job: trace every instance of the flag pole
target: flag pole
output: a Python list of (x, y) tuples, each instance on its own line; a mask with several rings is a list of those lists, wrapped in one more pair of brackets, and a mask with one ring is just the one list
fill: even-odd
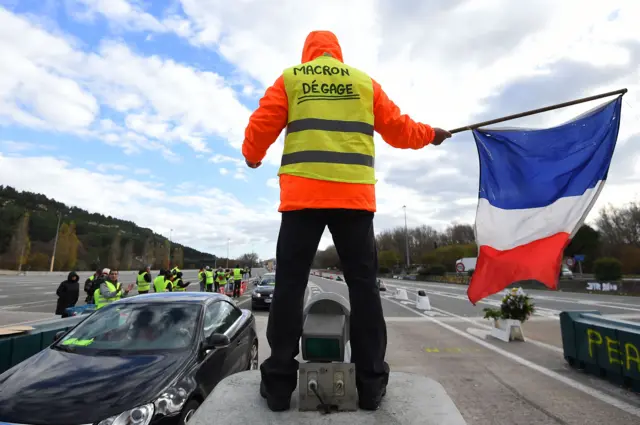
[(515, 114), (470, 125), (450, 130), (449, 133), (453, 134), (465, 131), (472, 130), (489, 125), (503, 122), (540, 113), (562, 108), (595, 100), (615, 95), (624, 95), (628, 90), (624, 88), (618, 90), (578, 99), (566, 102), (548, 106)]

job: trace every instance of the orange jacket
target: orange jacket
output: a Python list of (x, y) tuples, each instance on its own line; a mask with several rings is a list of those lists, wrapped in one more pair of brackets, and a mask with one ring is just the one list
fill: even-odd
[[(355, 209), (376, 212), (375, 185), (343, 183), (318, 180), (283, 174), (280, 178), (280, 203), (279, 212), (304, 209)], [(268, 149), (286, 127), (288, 122), (288, 100), (282, 75), (268, 88), (259, 103), (259, 107), (254, 111), (246, 128), (242, 152), (247, 161), (256, 163), (262, 161)], [(430, 126), (415, 122), (407, 115), (401, 114), (400, 109), (390, 100), (377, 82), (372, 80), (374, 92), (374, 130), (380, 134), (386, 143), (394, 147), (404, 149), (420, 149), (432, 142), (434, 137), (434, 131)], [(336, 36), (329, 31), (314, 31), (307, 36), (302, 53), (302, 63), (306, 63), (326, 53), (343, 62), (342, 50)]]

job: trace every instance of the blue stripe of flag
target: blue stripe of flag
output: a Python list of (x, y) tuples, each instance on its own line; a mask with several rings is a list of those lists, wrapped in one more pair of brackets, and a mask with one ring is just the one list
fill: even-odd
[(523, 129), (497, 130), (473, 130), (480, 161), (480, 178), (479, 197), (487, 199), (491, 205), (503, 209), (524, 209), (548, 206), (560, 198), (583, 195), (587, 189), (595, 187), (598, 181), (606, 179), (619, 131), (622, 97), (618, 98), (568, 123), (553, 128), (534, 130)]

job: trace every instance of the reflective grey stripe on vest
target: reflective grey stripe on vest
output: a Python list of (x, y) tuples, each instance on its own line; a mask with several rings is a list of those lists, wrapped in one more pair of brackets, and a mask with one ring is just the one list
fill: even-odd
[(362, 122), (318, 119), (314, 118), (307, 118), (290, 122), (287, 127), (287, 134), (307, 130), (316, 130), (342, 132), (357, 133), (361, 133), (372, 137), (374, 133), (374, 126), (370, 124)]
[(357, 153), (346, 153), (327, 151), (302, 151), (282, 155), (281, 166), (283, 166), (300, 163), (329, 163), (336, 164), (359, 165), (371, 167), (374, 168), (374, 157), (369, 155)]

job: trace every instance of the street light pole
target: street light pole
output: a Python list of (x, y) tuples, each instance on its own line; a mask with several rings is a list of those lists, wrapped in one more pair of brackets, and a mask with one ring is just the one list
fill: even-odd
[(53, 253), (52, 254), (50, 266), (50, 272), (53, 272), (55, 255), (56, 255), (57, 244), (59, 235), (60, 224), (62, 215), (58, 212), (58, 219), (56, 233), (54, 241)]
[(405, 229), (405, 251), (406, 259), (407, 273), (410, 266), (409, 248), (408, 231), (407, 222), (406, 209), (406, 205), (402, 207), (404, 211)]

